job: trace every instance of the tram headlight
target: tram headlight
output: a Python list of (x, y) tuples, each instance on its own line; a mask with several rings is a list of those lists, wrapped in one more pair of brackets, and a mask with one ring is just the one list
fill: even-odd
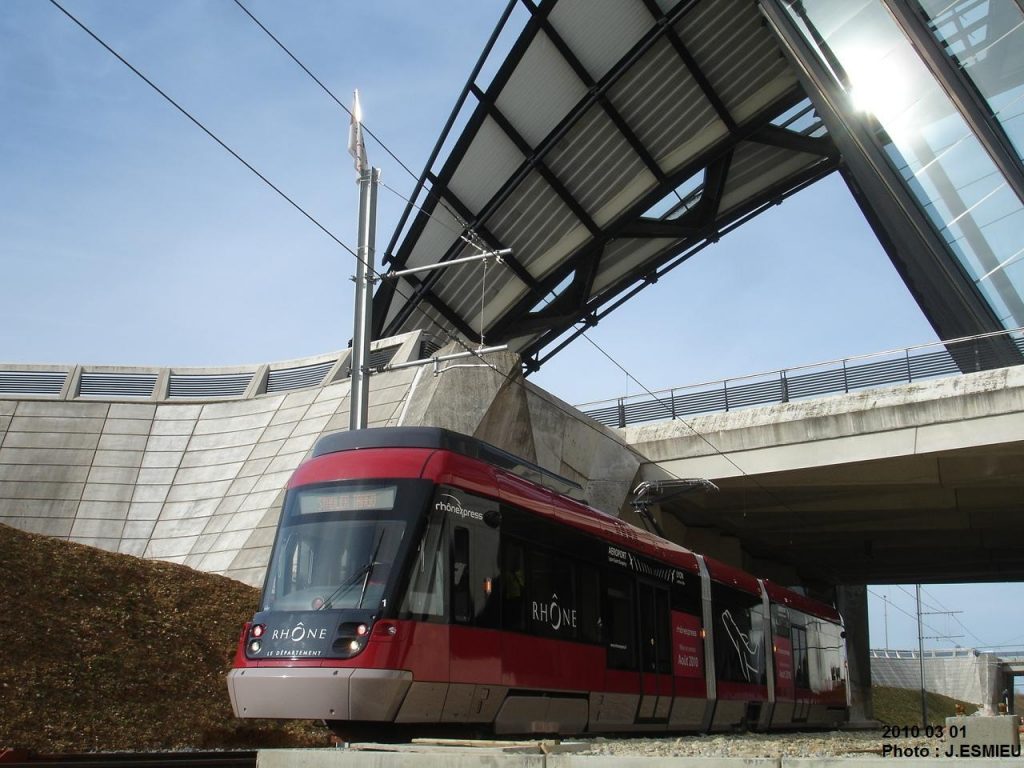
[(261, 638), (264, 633), (265, 629), (265, 625), (261, 624), (257, 624), (252, 627), (251, 632), (252, 637), (257, 638)]
[(258, 653), (261, 649), (261, 640), (254, 640), (249, 644), (249, 649), (251, 653)]
[(345, 657), (351, 657), (365, 650), (370, 639), (371, 634), (375, 631), (371, 622), (343, 622), (338, 628), (338, 633), (333, 645), (334, 649)]

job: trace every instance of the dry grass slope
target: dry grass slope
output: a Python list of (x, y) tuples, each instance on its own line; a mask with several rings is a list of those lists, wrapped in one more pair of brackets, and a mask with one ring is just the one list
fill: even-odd
[(0, 524), (0, 713), (0, 745), (44, 752), (328, 745), (328, 731), (309, 724), (238, 720), (232, 716), (225, 680), (240, 628), (257, 607), (258, 591), (239, 582), (172, 564), (135, 558), (22, 532)]
[[(921, 723), (922, 708), (919, 690), (881, 687), (876, 686), (872, 689), (875, 718), (883, 723), (893, 725), (912, 725)], [(945, 718), (956, 715), (956, 708), (958, 704), (964, 707), (965, 714), (972, 714), (979, 709), (977, 705), (950, 698), (933, 692), (926, 692), (926, 697), (929, 723), (935, 725), (945, 725)]]

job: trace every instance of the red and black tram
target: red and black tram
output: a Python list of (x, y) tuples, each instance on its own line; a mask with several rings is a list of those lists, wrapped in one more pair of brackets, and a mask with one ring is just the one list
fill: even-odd
[(654, 536), (572, 498), (579, 486), (481, 441), (439, 428), (376, 428), (324, 436), (290, 480), (258, 612), (242, 633), (228, 684), (234, 712), (238, 717), (318, 719), (345, 733), (370, 725), (460, 726), (502, 734), (712, 730), (832, 726), (846, 720), (848, 709), (844, 636), (840, 615), (831, 607)]

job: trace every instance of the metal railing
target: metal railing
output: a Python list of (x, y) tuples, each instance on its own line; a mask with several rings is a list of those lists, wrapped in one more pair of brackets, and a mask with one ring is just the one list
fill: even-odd
[(956, 339), (773, 371), (577, 405), (577, 409), (606, 426), (619, 427), (655, 420), (670, 420), (688, 416), (812, 398), (870, 388), (975, 372), (1024, 363), (1024, 327), (1016, 329)]

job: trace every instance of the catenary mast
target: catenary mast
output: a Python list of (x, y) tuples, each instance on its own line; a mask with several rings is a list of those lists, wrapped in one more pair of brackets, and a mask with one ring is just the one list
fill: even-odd
[(367, 158), (362, 132), (358, 91), (355, 91), (351, 117), (348, 150), (353, 157), (359, 189), (358, 232), (357, 260), (355, 280), (355, 299), (351, 363), (350, 430), (367, 428), (369, 390), (369, 373), (368, 366), (372, 312), (372, 292), (374, 280), (374, 264), (377, 190), (381, 169), (371, 167)]

